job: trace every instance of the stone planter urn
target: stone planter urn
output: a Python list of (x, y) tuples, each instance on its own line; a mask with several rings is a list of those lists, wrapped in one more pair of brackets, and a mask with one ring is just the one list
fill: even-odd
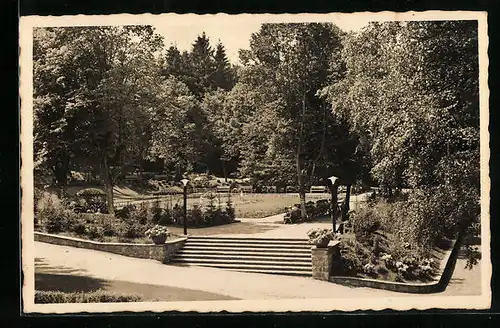
[(158, 245), (160, 244), (164, 244), (166, 242), (167, 238), (167, 236), (165, 235), (159, 235), (155, 236), (151, 236), (153, 243)]
[(315, 228), (310, 230), (307, 234), (309, 238), (309, 243), (314, 245), (318, 248), (324, 248), (328, 247), (329, 242), (334, 239), (334, 237), (332, 229), (325, 229)]
[(316, 247), (319, 248), (326, 248), (328, 245), (330, 241), (330, 238), (324, 237), (326, 238), (322, 238), (318, 240), (315, 244)]

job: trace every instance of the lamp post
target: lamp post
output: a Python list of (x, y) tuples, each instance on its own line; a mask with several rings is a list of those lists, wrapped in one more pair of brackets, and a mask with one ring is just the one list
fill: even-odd
[(333, 228), (333, 232), (336, 232), (336, 217), (337, 211), (338, 191), (338, 186), (337, 181), (338, 183), (338, 177), (334, 176), (332, 176), (327, 179), (331, 182), (330, 190), (331, 192), (331, 216)]
[(187, 186), (189, 182), (189, 180), (187, 179), (182, 179), (181, 181), (183, 185), (183, 221), (184, 231), (184, 235), (187, 235)]

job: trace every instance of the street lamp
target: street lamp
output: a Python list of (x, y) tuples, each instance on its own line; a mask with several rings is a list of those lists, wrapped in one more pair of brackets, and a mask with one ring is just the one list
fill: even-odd
[(183, 185), (183, 219), (184, 231), (184, 235), (187, 235), (187, 186), (189, 182), (189, 180), (187, 179), (182, 179), (181, 181)]
[(338, 191), (338, 182), (339, 178), (335, 176), (332, 176), (327, 179), (331, 182), (330, 190), (331, 192), (331, 217), (333, 228), (333, 232), (336, 232), (336, 217), (337, 211)]

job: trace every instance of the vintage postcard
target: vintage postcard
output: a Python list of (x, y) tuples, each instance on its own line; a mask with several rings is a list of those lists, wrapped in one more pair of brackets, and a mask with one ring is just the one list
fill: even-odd
[(20, 54), (23, 313), (105, 313), (121, 311), (274, 312), (439, 309), (489, 309), (491, 301), (489, 140), (488, 41), (486, 12), (405, 12), (306, 14), (129, 15), (26, 16), (20, 18)]

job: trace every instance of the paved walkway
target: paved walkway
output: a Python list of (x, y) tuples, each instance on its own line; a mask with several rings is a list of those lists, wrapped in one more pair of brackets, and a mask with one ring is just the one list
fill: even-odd
[[(114, 280), (135, 283), (190, 289), (190, 294), (184, 297), (188, 300), (193, 291), (197, 291), (222, 295), (226, 297), (251, 300), (264, 299), (305, 298), (408, 297), (414, 295), (367, 288), (352, 288), (304, 277), (299, 277), (233, 272), (219, 269), (165, 265), (153, 260), (131, 258), (119, 255), (91, 250), (68, 247), (35, 242), (36, 271), (40, 273), (67, 274), (106, 280)], [(471, 271), (464, 269), (465, 260), (459, 260), (451, 282), (446, 291), (430, 296), (457, 295), (475, 295), (480, 294), (480, 268), (476, 267)], [(180, 295), (168, 296), (178, 300), (183, 300), (182, 290)]]
[(153, 260), (131, 258), (114, 254), (89, 250), (36, 242), (35, 246), (36, 250), (35, 254), (38, 264), (38, 272), (63, 273), (91, 277), (99, 279), (126, 281), (136, 283), (183, 288), (214, 293), (246, 300), (296, 298), (327, 298), (407, 296), (409, 295), (365, 288), (351, 288), (317, 280), (310, 278), (234, 272), (217, 269), (197, 267), (185, 267), (170, 265), (165, 265)]

